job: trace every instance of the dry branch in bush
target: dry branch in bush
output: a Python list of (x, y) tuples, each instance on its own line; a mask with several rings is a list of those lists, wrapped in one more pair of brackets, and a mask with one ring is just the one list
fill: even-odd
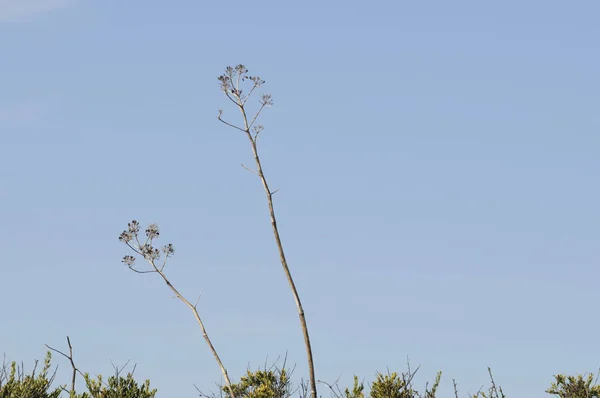
[(84, 375), (75, 365), (73, 357), (73, 348), (70, 341), (70, 339), (67, 335), (67, 340), (69, 351), (68, 355), (60, 351), (45, 344), (47, 348), (63, 356), (68, 359), (72, 368), (71, 390), (67, 392), (69, 392), (70, 396), (74, 396), (75, 394), (76, 377), (77, 373), (85, 377)]

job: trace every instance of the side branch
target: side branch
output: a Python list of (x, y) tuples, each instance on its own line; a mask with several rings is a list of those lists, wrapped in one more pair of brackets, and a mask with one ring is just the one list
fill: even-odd
[(78, 372), (81, 376), (85, 376), (75, 365), (73, 358), (73, 349), (69, 337), (67, 336), (67, 340), (69, 351), (68, 355), (60, 351), (45, 344), (47, 348), (63, 356), (69, 360), (72, 368), (72, 378), (71, 385), (70, 396), (75, 396), (76, 375)]
[(243, 132), (247, 131), (244, 129), (227, 122), (220, 117), (222, 116), (217, 116), (218, 120), (227, 125), (231, 127), (241, 131)]

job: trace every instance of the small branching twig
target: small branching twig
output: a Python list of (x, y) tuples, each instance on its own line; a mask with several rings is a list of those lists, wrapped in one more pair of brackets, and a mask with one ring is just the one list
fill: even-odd
[(194, 386), (198, 393), (201, 398), (222, 398), (224, 397), (223, 392), (223, 385), (218, 383), (214, 383), (217, 387), (219, 392), (218, 394), (214, 392), (211, 390), (210, 394), (204, 393), (195, 383)]
[(494, 393), (496, 397), (500, 397), (504, 398), (505, 396), (503, 392), (502, 387), (497, 387), (493, 377), (492, 372), (490, 367), (488, 367), (488, 371), (490, 378), (492, 386), (490, 390), (490, 396), (492, 392)]
[(301, 380), (297, 390), (293, 392), (298, 394), (298, 398), (308, 398), (309, 396), (309, 386), (308, 382), (302, 379)]
[[(289, 269), (277, 224), (273, 201), (273, 194), (277, 191), (271, 191), (264, 173), (258, 151), (257, 144), (258, 138), (264, 127), (255, 123), (264, 108), (272, 106), (273, 102), (271, 95), (266, 94), (261, 96), (260, 106), (252, 118), (248, 118), (246, 103), (251, 94), (266, 82), (257, 76), (248, 76), (246, 67), (240, 64), (235, 67), (227, 67), (224, 74), (218, 77), (221, 87), (227, 98), (235, 104), (242, 116), (243, 127), (238, 126), (223, 119), (223, 111), (219, 109), (218, 120), (230, 127), (243, 132), (246, 136), (250, 143), (256, 166), (256, 171), (251, 171), (259, 177), (263, 186), (268, 204), (271, 223), (274, 236), (279, 254), (280, 260), (295, 301), (303, 335), (307, 355), (311, 398), (317, 398), (317, 393), (312, 348), (304, 312), (298, 292)], [(240, 84), (248, 79), (253, 83), (248, 94), (244, 94)]]
[(66, 338), (68, 343), (69, 353), (68, 355), (59, 350), (51, 347), (46, 344), (45, 346), (49, 349), (63, 356), (68, 359), (71, 365), (72, 369), (71, 391), (69, 391), (70, 397), (74, 397), (76, 393), (75, 390), (76, 380), (76, 376), (78, 372), (82, 377), (85, 377), (83, 373), (77, 368), (74, 362), (73, 355), (73, 349), (68, 335)]
[(491, 385), (488, 390), (488, 394), (482, 391), (483, 386), (479, 389), (475, 395), (473, 395), (473, 398), (480, 398), (478, 397), (487, 398), (505, 398), (505, 395), (503, 391), (502, 387), (497, 387), (490, 367), (488, 367), (488, 372), (490, 377)]
[[(171, 283), (163, 271), (168, 259), (174, 255), (174, 249), (172, 244), (168, 244), (162, 247), (162, 251), (153, 247), (153, 241), (159, 237), (159, 229), (156, 224), (152, 224), (145, 230), (146, 238), (143, 244), (139, 238), (140, 224), (134, 220), (128, 224), (128, 229), (121, 233), (119, 240), (124, 243), (135, 253), (143, 257), (151, 265), (151, 269), (143, 271), (134, 268), (136, 258), (131, 255), (124, 256), (122, 262), (126, 264), (131, 270), (137, 273), (157, 273), (163, 280), (179, 300), (181, 300), (192, 312), (201, 330), (202, 334), (220, 369), (227, 385), (231, 398), (235, 398), (228, 373), (220, 358), (207, 333), (206, 329), (197, 309), (197, 302), (193, 304), (183, 296), (180, 293)], [(161, 251), (165, 256), (162, 264), (159, 262)]]
[(339, 376), (338, 378), (335, 382), (331, 384), (321, 380), (317, 380), (317, 382), (326, 385), (330, 390), (334, 397), (335, 398), (341, 398), (345, 397), (339, 386)]

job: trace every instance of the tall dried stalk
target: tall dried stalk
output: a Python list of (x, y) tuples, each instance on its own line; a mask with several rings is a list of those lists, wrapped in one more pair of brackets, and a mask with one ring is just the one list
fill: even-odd
[[(256, 171), (251, 170), (242, 164), (242, 166), (258, 176), (262, 183), (267, 199), (273, 233), (279, 254), (280, 260), (296, 304), (306, 349), (309, 371), (309, 379), (312, 398), (317, 398), (316, 381), (314, 371), (314, 365), (311, 344), (304, 312), (298, 292), (289, 269), (277, 225), (273, 202), (273, 195), (276, 191), (271, 191), (263, 171), (257, 148), (257, 140), (259, 135), (263, 130), (263, 126), (254, 124), (264, 108), (274, 104), (270, 95), (262, 95), (259, 109), (249, 122), (245, 106), (247, 101), (256, 88), (265, 83), (260, 77), (246, 75), (248, 71), (242, 64), (235, 67), (227, 67), (224, 74), (219, 77), (222, 90), (229, 100), (233, 102), (242, 114), (243, 127), (236, 126), (222, 119), (223, 111), (219, 111), (218, 120), (235, 129), (242, 131), (250, 142), (255, 161)], [(246, 79), (253, 82), (248, 94), (244, 94), (240, 86)]]
[(151, 270), (141, 271), (134, 268), (135, 258), (130, 255), (124, 256), (123, 261), (131, 270), (137, 273), (158, 273), (178, 299), (180, 299), (192, 312), (201, 330), (202, 334), (222, 373), (231, 398), (235, 398), (232, 387), (231, 382), (226, 369), (221, 360), (207, 333), (203, 322), (197, 310), (197, 305), (199, 298), (194, 305), (179, 293), (179, 292), (171, 283), (163, 272), (165, 266), (168, 258), (174, 254), (174, 249), (172, 244), (165, 245), (162, 249), (165, 257), (160, 267), (155, 262), (159, 260), (161, 251), (153, 247), (152, 243), (159, 235), (159, 230), (157, 224), (151, 224), (145, 231), (147, 237), (143, 245), (139, 240), (138, 235), (140, 227), (138, 222), (134, 220), (128, 224), (128, 230), (123, 231), (118, 239), (123, 242), (137, 254), (145, 258), (153, 268)]

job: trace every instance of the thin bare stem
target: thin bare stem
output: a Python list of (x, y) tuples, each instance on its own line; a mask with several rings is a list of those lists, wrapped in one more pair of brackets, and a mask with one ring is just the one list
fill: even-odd
[(129, 266), (129, 269), (136, 273), (143, 274), (151, 273), (155, 273), (157, 271), (153, 270), (141, 271), (134, 268), (132, 267), (134, 266)]
[(230, 94), (227, 92), (226, 91), (226, 96), (235, 104), (237, 105), (237, 103), (234, 98), (232, 98)]
[(51, 347), (46, 344), (45, 346), (49, 349), (62, 355), (69, 360), (72, 368), (72, 379), (71, 384), (70, 397), (74, 397), (75, 395), (76, 374), (78, 373), (84, 376), (82, 372), (76, 367), (73, 358), (73, 350), (72, 346), (70, 342), (70, 337), (66, 336), (69, 349), (69, 353), (68, 355), (56, 349)]
[(244, 165), (245, 164), (241, 164), (242, 167), (253, 174), (257, 175), (258, 177), (258, 173), (256, 171), (252, 170)]
[(227, 125), (231, 127), (239, 130), (243, 132), (247, 131), (244, 129), (229, 123), (224, 120), (219, 116), (218, 115), (218, 120)]
[(162, 270), (158, 268), (153, 260), (149, 259), (148, 261), (165, 282), (172, 291), (184, 304), (190, 308), (201, 330), (203, 338), (204, 338), (220, 369), (225, 380), (225, 382), (229, 390), (230, 397), (235, 398), (228, 373), (226, 369), (210, 339), (203, 322), (197, 310), (197, 302), (193, 304), (180, 294), (178, 290), (174, 287), (165, 275)]
[(255, 81), (255, 83), (252, 88), (246, 96), (247, 97), (243, 100), (242, 105), (246, 105), (245, 104), (253, 92), (258, 86), (258, 85)]
[[(264, 102), (256, 113), (252, 120), (248, 125), (246, 122), (246, 128), (249, 130), (253, 125), (256, 120), (266, 105)], [(238, 104), (238, 106), (244, 107), (244, 105)]]
[(227, 81), (232, 89), (234, 100), (238, 108), (241, 113), (244, 126), (243, 130), (250, 142), (256, 166), (256, 173), (262, 182), (268, 205), (272, 229), (282, 266), (295, 301), (303, 335), (307, 356), (310, 382), (311, 398), (317, 398), (317, 392), (312, 349), (307, 325), (304, 312), (299, 295), (288, 265), (280, 235), (277, 224), (273, 201), (273, 193), (270, 189), (262, 167), (257, 146), (257, 135), (253, 137), (251, 131), (253, 125), (263, 109), (270, 103), (270, 97), (261, 102), (261, 106), (250, 122), (245, 108), (245, 104), (248, 98), (243, 99), (239, 91), (239, 76), (246, 71), (238, 70), (238, 87), (234, 86), (232, 72), (228, 72), (229, 80), (225, 79), (227, 75), (221, 78), (223, 83), (223, 90), (228, 98), (232, 99), (227, 89)]

